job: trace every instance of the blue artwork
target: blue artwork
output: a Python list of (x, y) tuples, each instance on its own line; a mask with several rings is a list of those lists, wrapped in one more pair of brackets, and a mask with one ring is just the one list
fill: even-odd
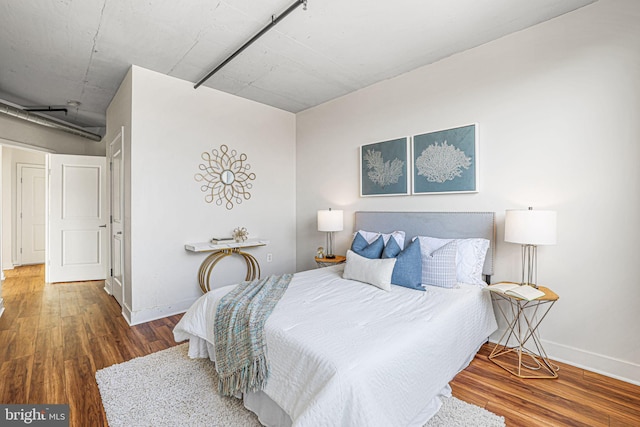
[(412, 154), (413, 166), (413, 194), (443, 193), (458, 192), (477, 192), (477, 124), (419, 135), (413, 136), (413, 150)]
[(408, 138), (397, 139), (360, 146), (360, 161), (361, 177), (360, 182), (361, 196), (405, 195), (409, 194), (408, 176)]

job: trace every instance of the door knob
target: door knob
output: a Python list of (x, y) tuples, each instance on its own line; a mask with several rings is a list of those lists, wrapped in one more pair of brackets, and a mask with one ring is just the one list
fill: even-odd
[(105, 228), (108, 226), (105, 224), (103, 225), (99, 225), (99, 228)]

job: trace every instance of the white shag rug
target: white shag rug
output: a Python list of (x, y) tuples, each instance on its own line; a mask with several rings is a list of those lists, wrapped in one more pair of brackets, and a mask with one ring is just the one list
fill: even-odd
[[(214, 364), (207, 359), (190, 359), (187, 354), (187, 343), (172, 348), (105, 368), (95, 373), (107, 419), (110, 427), (152, 426), (156, 427), (193, 426), (256, 427), (261, 425), (256, 416), (245, 408), (239, 399), (219, 396), (216, 392), (217, 376)], [(467, 427), (471, 426), (494, 427), (505, 427), (504, 419), (484, 409), (452, 397), (443, 399), (443, 407), (424, 427)]]

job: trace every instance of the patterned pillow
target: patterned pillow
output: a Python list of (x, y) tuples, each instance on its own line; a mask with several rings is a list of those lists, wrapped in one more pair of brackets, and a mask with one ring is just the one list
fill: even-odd
[(373, 259), (379, 259), (381, 255), (384, 248), (384, 241), (382, 236), (380, 236), (374, 241), (370, 245), (367, 241), (360, 233), (357, 233), (352, 243), (351, 250), (357, 254), (366, 258)]
[(456, 260), (457, 242), (453, 240), (429, 254), (422, 254), (422, 283), (447, 288), (455, 288), (457, 285), (456, 270)]
[(420, 246), (419, 242), (413, 241), (402, 252), (396, 243), (394, 248), (395, 239), (390, 239), (382, 254), (382, 258), (396, 258), (396, 263), (394, 267), (391, 282), (393, 284), (417, 290), (424, 291), (422, 284), (422, 264)]
[(482, 272), (487, 252), (490, 244), (489, 240), (481, 238), (451, 239), (445, 239), (423, 236), (419, 236), (421, 248), (423, 253), (430, 253), (453, 240), (457, 242), (456, 264), (457, 278), (457, 282), (462, 283), (473, 284), (481, 286), (486, 286), (482, 276)]

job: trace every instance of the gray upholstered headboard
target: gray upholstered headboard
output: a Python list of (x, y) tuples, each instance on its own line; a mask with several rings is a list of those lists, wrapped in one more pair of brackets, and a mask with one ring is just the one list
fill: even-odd
[(396, 231), (404, 231), (406, 235), (405, 242), (410, 242), (414, 236), (427, 236), (439, 238), (484, 238), (490, 240), (490, 247), (487, 253), (483, 270), (483, 274), (489, 276), (493, 274), (493, 263), (495, 252), (495, 240), (496, 232), (494, 212), (370, 212), (360, 211), (355, 213), (355, 231), (359, 230), (374, 231), (385, 233)]

